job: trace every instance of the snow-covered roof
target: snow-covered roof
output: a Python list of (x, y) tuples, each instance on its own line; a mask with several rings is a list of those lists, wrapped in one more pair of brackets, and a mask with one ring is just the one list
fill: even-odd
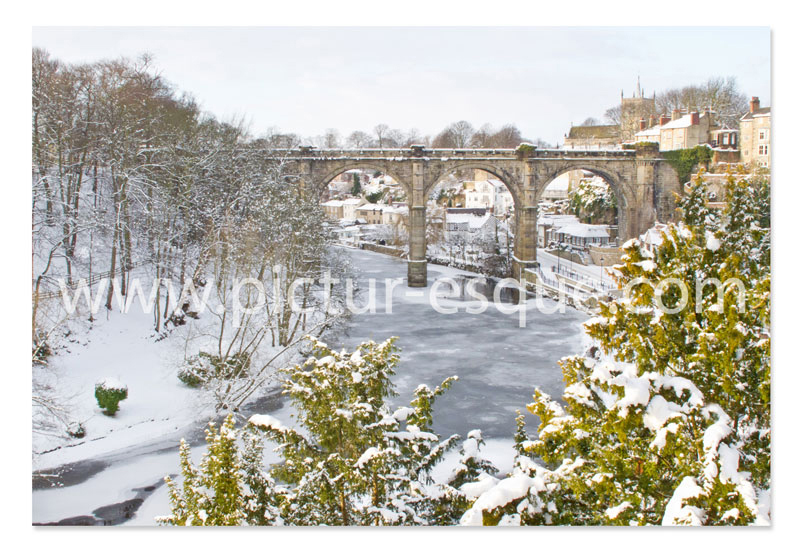
[(341, 200), (330, 200), (320, 205), (327, 207), (342, 207), (344, 202)]
[(583, 238), (608, 238), (609, 236), (607, 229), (604, 225), (592, 225), (580, 223), (573, 223), (562, 227), (558, 230), (558, 234), (563, 234)]
[(485, 225), (492, 216), (489, 212), (482, 216), (475, 215), (468, 213), (446, 213), (446, 223), (455, 224), (467, 223), (469, 228), (474, 229), (480, 228)]
[(687, 114), (677, 119), (669, 122), (660, 127), (662, 129), (675, 129), (684, 128), (692, 126), (692, 118), (691, 114)]
[(661, 135), (660, 134), (661, 126), (660, 125), (656, 125), (652, 127), (636, 133), (635, 136), (639, 138), (657, 137)]
[(344, 205), (356, 205), (361, 203), (365, 201), (361, 198), (350, 198), (343, 201)]
[(338, 233), (348, 233), (359, 232), (361, 227), (354, 225), (351, 226), (344, 227), (342, 228), (334, 229), (333, 232)]
[(565, 214), (542, 214), (538, 219), (537, 224), (542, 226), (547, 225), (560, 227), (580, 222), (575, 215)]
[(653, 227), (649, 228), (645, 233), (640, 236), (640, 240), (644, 243), (649, 245), (656, 246), (660, 245), (663, 241), (663, 233), (667, 228), (667, 224), (656, 223)]
[(754, 112), (748, 112), (743, 116), (742, 116), (741, 120), (749, 120), (754, 118), (765, 117), (771, 117), (771, 106), (766, 106), (768, 107), (763, 107), (759, 108)]
[(620, 125), (582, 125), (580, 126), (572, 126), (568, 136), (569, 139), (586, 139), (590, 138), (595, 139), (614, 139), (619, 137), (620, 131)]
[(376, 204), (367, 203), (356, 208), (358, 212), (359, 211), (369, 211), (378, 210), (380, 211), (387, 207), (387, 206)]

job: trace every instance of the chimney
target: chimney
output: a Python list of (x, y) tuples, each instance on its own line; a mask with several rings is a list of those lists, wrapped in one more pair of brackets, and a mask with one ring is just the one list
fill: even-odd
[(671, 119), (673, 122), (681, 117), (681, 111), (677, 108), (672, 110)]
[(749, 106), (750, 104), (750, 113), (754, 113), (758, 110), (760, 106), (760, 102), (758, 97), (754, 96), (755, 97), (752, 97)]
[(670, 118), (668, 115), (662, 114), (659, 119), (659, 124), (662, 126), (670, 122), (671, 119)]
[(695, 111), (694, 111), (690, 113), (691, 123), (691, 125), (698, 125), (699, 123), (699, 112)]
[(642, 117), (639, 122), (639, 130), (642, 131), (646, 130), (647, 126), (647, 121)]
[(654, 115), (650, 115), (649, 118), (648, 127), (651, 128), (655, 126), (656, 122), (655, 117)]

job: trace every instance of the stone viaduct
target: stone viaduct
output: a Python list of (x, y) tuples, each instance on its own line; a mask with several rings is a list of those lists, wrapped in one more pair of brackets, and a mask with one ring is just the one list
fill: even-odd
[(464, 169), (481, 169), (493, 175), (505, 184), (513, 197), (515, 208), (514, 277), (519, 278), (523, 269), (536, 264), (537, 232), (537, 206), (542, 192), (553, 179), (569, 170), (582, 169), (604, 177), (617, 198), (620, 240), (638, 236), (657, 220), (666, 221), (674, 217), (674, 194), (681, 190), (675, 171), (660, 156), (656, 148), (648, 147), (631, 150), (564, 150), (542, 149), (523, 144), (518, 149), (430, 149), (416, 145), (405, 149), (320, 149), (305, 147), (289, 150), (266, 150), (267, 157), (284, 160), (290, 173), (296, 175), (305, 186), (309, 185), (322, 192), (331, 180), (344, 171), (360, 168), (374, 169), (392, 177), (406, 189), (409, 209), (409, 225), (408, 286), (422, 287), (427, 285), (426, 238), (426, 207), (429, 194), (439, 182), (453, 172)]

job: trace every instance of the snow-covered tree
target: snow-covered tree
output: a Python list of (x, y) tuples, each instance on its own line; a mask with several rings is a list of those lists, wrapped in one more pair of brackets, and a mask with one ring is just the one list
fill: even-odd
[(727, 185), (728, 204), (722, 213), (707, 209), (701, 183), (696, 183), (691, 194), (680, 201), (684, 222), (670, 226), (661, 245), (653, 255), (634, 240), (624, 245), (623, 264), (618, 266), (618, 281), (623, 288), (642, 278), (624, 299), (602, 304), (599, 317), (592, 320), (587, 328), (603, 349), (620, 361), (635, 363), (640, 370), (688, 378), (701, 390), (707, 400), (718, 404), (732, 417), (744, 452), (743, 462), (761, 488), (768, 486), (770, 469), (770, 255), (769, 181), (760, 177), (730, 176)]
[(530, 410), (541, 419), (537, 440), (530, 440), (520, 418), (516, 436), (519, 455), (513, 473), (481, 494), (462, 520), (466, 524), (736, 524), (767, 521), (768, 513), (757, 500), (770, 486), (770, 376), (769, 289), (770, 284), (769, 183), (762, 177), (732, 176), (727, 180), (728, 204), (722, 213), (707, 208), (703, 182), (696, 182), (687, 196), (679, 199), (681, 222), (671, 225), (654, 254), (633, 239), (624, 245), (622, 263), (614, 268), (625, 297), (600, 304), (600, 313), (585, 325), (594, 344), (585, 355), (564, 359), (562, 367), (567, 387), (563, 395), (565, 408), (537, 389)]
[(612, 223), (617, 206), (616, 199), (609, 185), (600, 178), (583, 179), (569, 194), (570, 205), (576, 215), (587, 222), (602, 223)]
[(172, 512), (170, 516), (160, 517), (159, 523), (181, 526), (232, 526), (244, 524), (246, 518), (243, 488), (242, 461), (237, 448), (237, 433), (234, 427), (235, 421), (233, 416), (229, 415), (218, 431), (214, 423), (210, 423), (205, 435), (208, 448), (198, 468), (192, 463), (190, 446), (182, 439), (180, 449), (180, 460), (182, 481), (180, 485), (169, 477), (165, 478), (168, 488)]
[(707, 403), (700, 390), (685, 378), (650, 372), (639, 374), (634, 365), (576, 355), (561, 362), (567, 386), (563, 396), (565, 408), (537, 388), (534, 403), (527, 407), (542, 420), (537, 440), (528, 440), (519, 433), (517, 445), (520, 450), (512, 474), (484, 490), (460, 521), (465, 524), (591, 525), (712, 524), (745, 524), (753, 521), (759, 512), (756, 492), (748, 473), (739, 471), (740, 450), (732, 419), (716, 404)]
[(291, 429), (269, 415), (255, 415), (250, 420), (251, 425), (263, 430), (271, 441), (277, 442), (284, 462), (273, 469), (272, 476), (288, 485), (284, 492), (276, 495), (282, 518), (289, 525), (346, 525), (427, 524), (445, 491), (432, 484), (430, 472), (446, 451), (456, 445), (458, 435), (442, 440), (431, 431), (433, 400), (447, 390), (454, 378), (448, 379), (433, 390), (424, 385), (418, 387), (410, 406), (392, 410), (386, 400), (395, 394), (391, 381), (398, 359), (392, 338), (380, 344), (365, 342), (352, 353), (333, 351), (321, 342), (313, 341), (313, 355), (304, 363), (286, 370), (287, 378), (284, 388), (298, 411), (299, 430)]

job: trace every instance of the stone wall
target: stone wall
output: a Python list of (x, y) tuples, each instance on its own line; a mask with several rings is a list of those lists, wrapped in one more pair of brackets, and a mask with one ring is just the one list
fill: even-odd
[(593, 264), (603, 266), (611, 266), (620, 263), (622, 252), (619, 248), (606, 248), (594, 246), (589, 246), (589, 254)]

